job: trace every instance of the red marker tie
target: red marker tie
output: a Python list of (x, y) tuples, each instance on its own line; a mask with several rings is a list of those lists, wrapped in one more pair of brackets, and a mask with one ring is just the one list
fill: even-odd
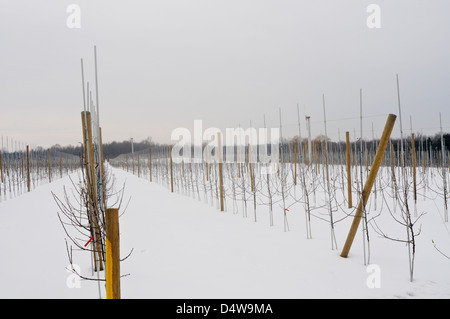
[(86, 246), (93, 240), (94, 236), (92, 236), (89, 240), (84, 246), (84, 247), (88, 247)]

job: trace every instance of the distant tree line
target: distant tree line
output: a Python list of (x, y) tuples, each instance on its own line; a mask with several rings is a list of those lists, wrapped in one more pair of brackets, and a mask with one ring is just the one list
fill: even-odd
[[(165, 145), (153, 142), (151, 137), (148, 137), (147, 139), (137, 142), (129, 140), (125, 140), (120, 142), (115, 141), (108, 143), (103, 143), (103, 154), (105, 159), (113, 158), (121, 154), (130, 153), (132, 152), (132, 149), (136, 152), (147, 149), (157, 147), (165, 146)], [(81, 155), (82, 151), (82, 143), (76, 146), (71, 145), (67, 146), (62, 146), (58, 144), (51, 147), (51, 150), (56, 150), (70, 154), (77, 155)]]
[[(132, 149), (136, 152), (152, 148), (166, 148), (170, 145), (166, 144), (155, 143), (150, 136), (149, 137), (139, 142), (131, 142), (131, 140), (126, 140), (119, 142), (115, 141), (103, 144), (103, 153), (105, 159), (113, 158), (121, 154), (131, 153)], [(416, 150), (419, 150), (421, 145), (423, 149), (434, 150), (441, 150), (441, 134), (436, 134), (433, 136), (425, 136), (418, 133), (415, 137), (415, 144)], [(81, 143), (76, 146), (62, 146), (58, 144), (51, 147), (51, 151), (58, 151), (75, 155), (80, 155), (82, 151), (82, 146)], [(335, 142), (328, 139), (328, 145), (330, 149), (337, 149), (345, 144), (345, 141)], [(378, 146), (378, 140), (369, 140), (364, 142), (364, 146), (370, 149), (374, 149), (377, 144)], [(444, 140), (444, 144), (447, 150), (450, 150), (450, 133), (443, 134)], [(313, 139), (313, 144), (322, 144), (325, 140), (325, 136), (321, 135)], [(293, 138), (287, 139), (283, 139), (283, 143), (290, 144), (296, 143), (299, 137), (295, 136)], [(400, 146), (400, 139), (391, 139), (392, 142), (396, 151)], [(410, 145), (411, 141), (411, 136), (407, 135), (404, 140)], [(308, 143), (304, 137), (302, 140), (302, 144)], [(358, 148), (359, 141), (355, 141)], [(355, 143), (353, 140), (351, 144)]]
[[(441, 135), (438, 133), (433, 136), (427, 136), (420, 134), (415, 134), (414, 141), (415, 146), (416, 150), (422, 149), (424, 150), (441, 151)], [(335, 149), (340, 147), (338, 146), (345, 146), (345, 140), (339, 142), (331, 141), (330, 138), (326, 139), (325, 135), (320, 135), (311, 140), (313, 144), (318, 145), (319, 148), (322, 149), (321, 145), (327, 140), (329, 149)], [(379, 138), (375, 140), (363, 140), (363, 148), (375, 149), (379, 142)], [(447, 150), (450, 150), (450, 133), (443, 133), (444, 145)], [(394, 150), (400, 149), (401, 142), (401, 138), (392, 138), (391, 143), (393, 144)], [(283, 139), (283, 143), (286, 144), (293, 145), (294, 143), (298, 143), (298, 136), (294, 136), (293, 138), (289, 139)], [(411, 146), (412, 136), (405, 134), (404, 139), (405, 145)], [(360, 140), (354, 141), (351, 137), (351, 143), (353, 146), (356, 145), (356, 149), (359, 150)], [(307, 144), (307, 138), (302, 138), (302, 145)]]

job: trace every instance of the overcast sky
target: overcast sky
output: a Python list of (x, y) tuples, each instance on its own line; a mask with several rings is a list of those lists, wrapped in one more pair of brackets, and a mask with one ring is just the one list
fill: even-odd
[[(324, 132), (322, 98), (325, 94), (328, 135), (336, 141), (346, 130), (359, 134), (359, 90), (363, 90), (364, 137), (371, 138), (373, 122), (375, 135), (380, 137), (388, 113), (398, 113), (395, 75), (399, 73), (404, 131), (409, 134), (411, 117), (414, 131), (432, 135), (439, 131), (439, 111), (445, 128), (450, 131), (450, 0), (391, 0), (387, 1), (341, 0), (290, 0), (120, 0), (65, 1), (61, 0), (0, 0), (0, 134), (21, 142), (43, 146), (76, 144), (82, 141), (81, 121), (82, 97), (80, 59), (85, 59), (86, 80), (94, 81), (93, 46), (97, 45), (98, 57), (100, 118), (104, 142), (133, 138), (138, 141), (150, 136), (157, 142), (169, 142), (172, 130), (178, 127), (193, 129), (193, 120), (203, 120), (203, 127), (247, 127), (251, 120), (254, 127), (262, 127), (264, 114), (268, 126), (279, 126), (278, 111), (282, 109), (283, 135), (297, 135), (297, 102), (300, 107), (302, 131), (306, 136), (304, 114), (311, 115), (313, 136)], [(81, 28), (70, 29), (67, 25), (67, 7), (74, 2), (81, 8)], [(381, 28), (369, 29), (366, 21), (370, 14), (366, 10), (370, 3), (378, 4), (381, 9)], [(399, 134), (398, 124), (393, 133)]]

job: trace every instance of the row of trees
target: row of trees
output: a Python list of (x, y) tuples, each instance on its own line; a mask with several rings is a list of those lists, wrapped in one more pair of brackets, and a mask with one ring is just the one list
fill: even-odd
[[(109, 159), (114, 158), (122, 154), (130, 153), (132, 150), (137, 152), (151, 148), (156, 150), (159, 149), (166, 149), (170, 146), (166, 144), (155, 143), (150, 136), (149, 137), (139, 142), (132, 142), (131, 139), (122, 141), (121, 142), (115, 141), (103, 144), (103, 150), (105, 159)], [(426, 136), (422, 134), (416, 134), (415, 141), (415, 146), (416, 150), (425, 150), (433, 152), (441, 151), (441, 134), (436, 134), (433, 136)], [(55, 145), (50, 148), (53, 151), (57, 151), (75, 155), (80, 155), (82, 152), (82, 146), (80, 142), (80, 145), (74, 146), (71, 145), (67, 146)], [(333, 149), (345, 148), (345, 141), (335, 142), (328, 139), (328, 147)], [(365, 141), (365, 147), (369, 149), (376, 149), (376, 145), (378, 145), (379, 140), (373, 140), (369, 141)], [(450, 133), (443, 134), (444, 144), (447, 150), (450, 150)], [(320, 145), (325, 141), (325, 137), (322, 134), (312, 140), (312, 143), (316, 145)], [(283, 138), (283, 143), (292, 145), (298, 142), (298, 136), (295, 136), (289, 139)], [(391, 139), (393, 146), (396, 151), (400, 148), (400, 139)], [(304, 137), (302, 140), (302, 145), (306, 145), (308, 140)], [(355, 143), (355, 147), (359, 148), (359, 143)], [(407, 138), (410, 145), (410, 137)]]
[[(222, 211), (241, 212), (243, 217), (252, 216), (255, 222), (262, 219), (274, 226), (274, 215), (282, 216), (283, 230), (289, 231), (290, 219), (294, 212), (304, 211), (307, 238), (312, 238), (312, 233), (316, 232), (310, 220), (327, 223), (330, 228), (331, 248), (337, 250), (338, 244), (335, 235), (335, 227), (342, 221), (354, 216), (356, 208), (346, 191), (349, 187), (360, 203), (364, 183), (368, 178), (379, 141), (353, 141), (349, 153), (351, 167), (345, 173), (346, 155), (346, 144), (327, 141), (322, 135), (312, 141), (311, 159), (307, 161), (309, 155), (308, 144), (305, 140), (292, 139), (280, 145), (278, 161), (269, 165), (249, 157), (248, 148), (245, 157), (233, 162), (222, 163), (206, 152), (201, 162), (183, 161), (173, 163), (170, 148), (159, 150), (152, 148), (143, 151), (125, 154), (111, 160), (110, 164), (146, 179), (166, 186), (173, 192), (185, 194), (214, 205)], [(407, 244), (411, 279), (413, 278), (416, 238), (420, 233), (419, 221), (425, 212), (418, 211), (417, 206), (418, 193), (423, 201), (430, 200), (444, 208), (444, 220), (448, 222), (448, 161), (444, 160), (448, 148), (442, 148), (444, 137), (438, 134), (434, 139), (438, 144), (433, 144), (432, 138), (409, 136), (402, 140), (391, 139), (387, 145), (379, 174), (375, 177), (370, 197), (363, 200), (363, 243), (365, 264), (370, 262), (370, 228), (383, 238)], [(391, 228), (392, 219), (399, 225), (399, 235), (388, 234), (383, 223), (387, 221)], [(218, 145), (219, 159), (226, 149)], [(379, 218), (382, 213), (388, 217)], [(407, 237), (403, 236), (406, 228)]]

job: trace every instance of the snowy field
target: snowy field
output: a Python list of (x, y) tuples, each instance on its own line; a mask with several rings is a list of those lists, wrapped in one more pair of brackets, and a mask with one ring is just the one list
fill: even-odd
[[(335, 225), (338, 249), (331, 250), (330, 225), (317, 218), (312, 219), (312, 239), (306, 239), (303, 205), (293, 205), (288, 212), (289, 232), (284, 232), (282, 211), (277, 205), (274, 209), (274, 226), (270, 226), (267, 206), (257, 206), (258, 222), (253, 221), (253, 209), (250, 203), (247, 217), (243, 217), (242, 210), (233, 213), (229, 202), (227, 212), (221, 212), (213, 205), (197, 198), (170, 192), (167, 188), (118, 169), (111, 168), (117, 186), (126, 181), (124, 201), (131, 200), (120, 220), (121, 256), (125, 256), (133, 249), (131, 256), (121, 263), (121, 275), (129, 274), (121, 279), (121, 298), (203, 298), (207, 299), (250, 298), (286, 299), (295, 298), (450, 298), (450, 261), (435, 249), (432, 239), (441, 251), (450, 255), (450, 237), (449, 224), (443, 222), (443, 204), (439, 199), (423, 201), (420, 195), (417, 207), (418, 213), (427, 212), (420, 218), (421, 232), (417, 239), (414, 281), (409, 280), (408, 250), (405, 244), (381, 238), (374, 232), (370, 232), (370, 268), (364, 265), (361, 224), (348, 258), (339, 257), (352, 220), (348, 217)], [(66, 270), (69, 263), (65, 243), (66, 235), (57, 217), (58, 208), (50, 192), (62, 197), (64, 187), (73, 188), (69, 178), (65, 178), (40, 186), (33, 191), (0, 203), (0, 239), (2, 243), (0, 269), (0, 298), (92, 298), (105, 297), (104, 284), (93, 281), (79, 280)], [(377, 223), (392, 236), (404, 237), (407, 232), (384, 211), (377, 219)], [(82, 276), (93, 277), (90, 253), (74, 251), (74, 263), (80, 267)], [(76, 180), (79, 174), (75, 173), (70, 176)], [(104, 279), (104, 272), (100, 272), (99, 277)]]

